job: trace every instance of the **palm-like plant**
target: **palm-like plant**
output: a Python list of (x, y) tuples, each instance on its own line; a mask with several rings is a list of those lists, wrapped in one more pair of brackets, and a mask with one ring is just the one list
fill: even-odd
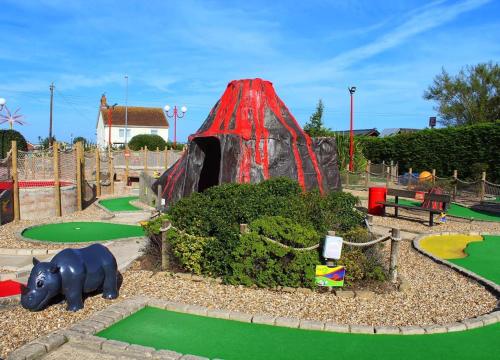
[(22, 119), (24, 119), (24, 115), (18, 113), (20, 109), (19, 107), (13, 114), (12, 114), (9, 109), (5, 105), (5, 110), (6, 114), (0, 114), (0, 124), (2, 124), (8, 122), (12, 131), (14, 123), (21, 124), (19, 125), (24, 125), (27, 123)]

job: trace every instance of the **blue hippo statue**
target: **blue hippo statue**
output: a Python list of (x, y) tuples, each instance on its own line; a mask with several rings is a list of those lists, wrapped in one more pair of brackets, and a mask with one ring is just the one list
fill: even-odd
[(26, 287), (21, 296), (21, 303), (24, 308), (34, 311), (38, 311), (44, 308), (52, 298), (60, 294), (66, 298), (68, 311), (77, 311), (83, 308), (83, 294), (102, 290), (104, 299), (114, 299), (118, 297), (118, 275), (116, 259), (109, 249), (100, 244), (94, 244), (80, 249), (65, 249), (56, 254), (50, 262), (41, 262), (33, 257), (33, 267)]

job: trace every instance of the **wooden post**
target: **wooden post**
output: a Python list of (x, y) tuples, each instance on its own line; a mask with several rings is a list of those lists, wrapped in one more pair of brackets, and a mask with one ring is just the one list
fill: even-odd
[(391, 233), (391, 240), (390, 263), (390, 279), (393, 283), (397, 281), (398, 261), (399, 245), (399, 241), (401, 241), (401, 238), (400, 229), (394, 228), (392, 228)]
[(127, 143), (125, 150), (124, 157), (125, 155), (125, 176), (126, 186), (128, 186), (129, 182), (129, 166), (130, 150)]
[(240, 234), (245, 234), (249, 232), (248, 225), (249, 224), (240, 224)]
[(101, 169), (100, 162), (100, 152), (99, 147), (96, 147), (95, 151), (96, 163), (96, 193), (97, 197), (100, 197), (101, 195), (101, 190), (100, 171), (100, 167)]
[(158, 185), (157, 191), (156, 208), (158, 210), (162, 209), (161, 208), (162, 192), (162, 185)]
[(13, 192), (14, 218), (14, 221), (17, 222), (20, 220), (20, 205), (19, 194), (18, 171), (18, 158), (17, 141), (11, 141), (12, 163), (12, 170)]
[(435, 185), (436, 175), (436, 170), (434, 169), (432, 169), (432, 180), (433, 186)]
[(161, 240), (162, 244), (161, 249), (162, 270), (165, 271), (169, 269), (170, 265), (169, 257), (170, 251), (170, 245), (167, 240), (167, 232), (166, 230), (169, 226), (171, 221), (165, 220), (162, 223), (162, 228), (160, 229), (161, 233)]
[(144, 148), (143, 157), (144, 155), (144, 171), (147, 175), (148, 167), (148, 149), (146, 145)]
[(54, 141), (53, 146), (53, 165), (54, 187), (55, 209), (55, 213), (58, 217), (62, 216), (61, 199), (60, 185), (59, 168), (59, 143)]
[(387, 167), (386, 170), (386, 186), (388, 189), (390, 182), (390, 167)]
[(161, 167), (160, 156), (160, 151), (158, 146), (156, 149), (156, 160), (155, 165), (156, 163), (155, 167), (159, 168)]
[(453, 200), (455, 200), (457, 195), (457, 191), (458, 177), (458, 171), (456, 170), (454, 170), (453, 175), (454, 182), (453, 195)]
[(168, 162), (168, 150), (166, 146), (164, 152), (165, 156), (164, 154), (165, 158), (165, 163), (164, 161), (165, 166), (165, 170), (169, 169), (168, 168), (169, 163)]
[(83, 208), (82, 195), (82, 186), (83, 182), (82, 169), (82, 159), (83, 155), (82, 153), (81, 142), (76, 143), (76, 155), (77, 177), (77, 207), (80, 212)]
[(368, 160), (366, 167), (365, 185), (366, 189), (367, 188), (369, 187), (370, 179), (371, 166), (371, 162), (372, 161)]
[(412, 170), (412, 168), (410, 167), (408, 172), (409, 176), (408, 181), (408, 189), (410, 189), (412, 184), (411, 184), (413, 179)]
[(111, 147), (109, 147), (108, 154), (108, 165), (110, 180), (110, 192), (112, 196), (114, 193), (114, 170), (112, 158), (112, 152)]
[(480, 198), (482, 202), (484, 199), (485, 194), (486, 176), (486, 172), (482, 171), (481, 181)]

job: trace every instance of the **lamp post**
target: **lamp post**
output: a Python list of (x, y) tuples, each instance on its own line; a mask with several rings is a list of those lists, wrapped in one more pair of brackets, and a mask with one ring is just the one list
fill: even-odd
[(356, 86), (352, 86), (348, 88), (350, 95), (350, 136), (349, 157), (350, 155), (349, 162), (349, 171), (354, 171), (353, 160), (353, 153), (354, 149), (353, 138), (353, 96), (356, 90)]
[(173, 111), (173, 115), (169, 114), (170, 107), (171, 106), (167, 104), (164, 108), (166, 116), (169, 118), (174, 118), (174, 148), (176, 144), (176, 122), (177, 118), (183, 118), (186, 112), (187, 112), (187, 108), (186, 106), (182, 106), (180, 110), (182, 114), (179, 114), (177, 107), (178, 106), (174, 106)]
[(6, 103), (6, 99), (4, 98), (0, 98), (0, 111), (2, 111)]

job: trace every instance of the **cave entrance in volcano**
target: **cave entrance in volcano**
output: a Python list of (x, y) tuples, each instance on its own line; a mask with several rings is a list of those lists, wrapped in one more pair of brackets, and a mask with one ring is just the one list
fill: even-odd
[(198, 192), (201, 192), (210, 187), (219, 185), (221, 154), (220, 143), (218, 139), (214, 137), (205, 137), (201, 138), (196, 138), (194, 141), (204, 154), (204, 159), (198, 183)]

